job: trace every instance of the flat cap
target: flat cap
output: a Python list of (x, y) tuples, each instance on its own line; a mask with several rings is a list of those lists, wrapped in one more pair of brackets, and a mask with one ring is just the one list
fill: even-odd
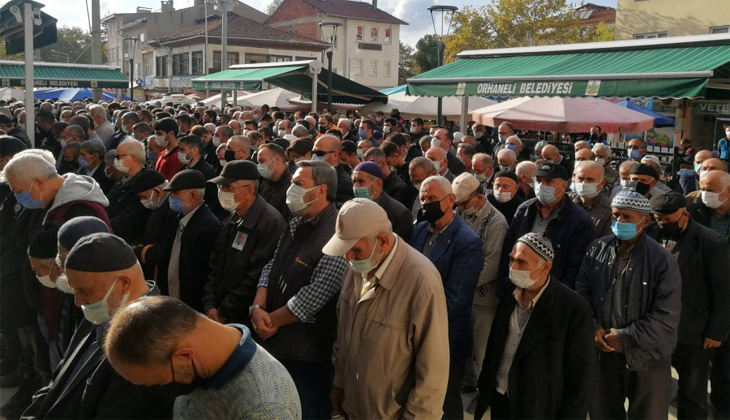
[(0, 124), (10, 126), (14, 125), (14, 120), (4, 114), (0, 114)]
[(455, 204), (458, 205), (465, 202), (475, 195), (475, 193), (482, 193), (481, 185), (477, 179), (471, 173), (465, 172), (455, 178), (451, 185), (455, 196)]
[(187, 169), (181, 171), (174, 175), (170, 182), (163, 190), (166, 191), (177, 191), (191, 189), (204, 189), (206, 186), (206, 180), (202, 173), (194, 169)]
[(548, 178), (550, 179), (559, 178), (564, 180), (568, 180), (570, 176), (565, 168), (559, 164), (552, 162), (544, 162), (537, 165), (537, 169), (534, 175), (536, 177)]
[(109, 233), (109, 228), (103, 220), (93, 216), (81, 216), (73, 218), (62, 225), (58, 232), (58, 244), (67, 250), (71, 250), (76, 243), (82, 238), (93, 233)]
[(245, 180), (258, 181), (260, 177), (256, 164), (246, 160), (238, 160), (229, 162), (224, 166), (220, 176), (210, 179), (209, 182), (219, 185), (227, 185), (239, 180)]
[(651, 176), (656, 179), (659, 180), (659, 175), (654, 168), (646, 164), (641, 163), (633, 166), (630, 171), (630, 174), (645, 175)]
[(109, 233), (94, 233), (80, 239), (73, 247), (70, 251), (66, 259), (65, 268), (78, 271), (87, 272), (109, 272), (125, 270), (137, 264), (137, 259), (132, 249), (124, 240), (119, 237)]
[(519, 178), (514, 171), (510, 170), (505, 170), (497, 172), (494, 176), (494, 179), (502, 177), (508, 178), (514, 180), (518, 185), (520, 181)]
[(667, 193), (656, 195), (651, 198), (649, 202), (650, 204), (651, 213), (661, 215), (672, 214), (683, 208), (687, 208), (687, 202), (685, 198), (682, 194), (675, 192), (667, 192)]
[(645, 197), (637, 192), (632, 190), (624, 190), (620, 192), (613, 198), (611, 206), (613, 208), (625, 209), (632, 210), (644, 213), (650, 213), (650, 207), (649, 200)]
[(363, 162), (357, 165), (354, 169), (354, 171), (359, 171), (367, 173), (370, 175), (383, 180), (384, 176), (381, 168), (377, 163), (370, 161), (366, 161), (368, 162)]
[(554, 251), (551, 241), (547, 236), (545, 232), (539, 233), (531, 232), (524, 235), (517, 240), (525, 244), (529, 247), (543, 259), (552, 262), (554, 258)]
[(28, 253), (30, 257), (41, 259), (46, 259), (55, 258), (58, 252), (57, 247), (57, 237), (60, 226), (60, 223), (47, 223), (37, 232), (29, 244)]
[(8, 135), (0, 136), (0, 157), (13, 156), (18, 153), (26, 149), (26, 145), (20, 140), (14, 137)]
[(163, 175), (155, 170), (151, 169), (146, 169), (148, 170), (143, 170), (139, 173), (133, 178), (134, 181), (131, 188), (132, 192), (136, 194), (155, 188), (164, 183), (166, 179)]

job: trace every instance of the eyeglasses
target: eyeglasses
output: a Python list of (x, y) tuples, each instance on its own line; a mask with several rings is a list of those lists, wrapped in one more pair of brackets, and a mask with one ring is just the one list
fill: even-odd
[(317, 150), (313, 150), (312, 153), (313, 154), (321, 157), (331, 153), (334, 153), (334, 151), (327, 151)]
[(114, 155), (115, 159), (119, 159), (126, 156), (130, 156), (132, 154), (116, 154)]
[(247, 185), (236, 186), (224, 185), (219, 185), (218, 188), (219, 191), (227, 192), (231, 192), (232, 190), (241, 189), (249, 187), (253, 187), (253, 185), (249, 184)]

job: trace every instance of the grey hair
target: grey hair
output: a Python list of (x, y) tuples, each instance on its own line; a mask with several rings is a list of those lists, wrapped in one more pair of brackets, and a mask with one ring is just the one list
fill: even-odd
[(55, 167), (57, 162), (55, 158), (51, 152), (47, 150), (41, 149), (29, 149), (22, 151), (15, 155), (16, 157), (25, 154), (31, 154), (42, 158), (51, 164)]
[(600, 151), (604, 151), (606, 152), (610, 155), (611, 150), (610, 147), (603, 143), (596, 143), (591, 150), (594, 154), (598, 154), (596, 153)]
[(226, 137), (226, 138), (230, 138), (234, 136), (235, 135), (234, 131), (230, 126), (226, 125), (223, 125), (218, 127), (217, 126), (217, 130), (220, 130), (222, 135)]
[(307, 128), (300, 124), (296, 124), (293, 128), (291, 133), (298, 138), (303, 137), (309, 136), (309, 132)]
[(574, 174), (575, 174), (578, 168), (591, 169), (599, 169), (600, 171), (600, 178), (603, 179), (605, 175), (605, 170), (603, 166), (594, 161), (589, 160), (587, 161), (582, 161), (576, 162), (576, 164), (574, 170)]
[(512, 160), (516, 160), (518, 158), (517, 157), (514, 151), (510, 149), (504, 148), (498, 152), (498, 157), (501, 155), (506, 155), (512, 159)]
[(104, 107), (100, 105), (93, 105), (89, 107), (89, 111), (91, 115), (95, 115), (102, 116), (105, 118), (107, 117), (107, 112), (105, 108), (104, 110)]
[(317, 186), (323, 184), (327, 186), (326, 198), (329, 202), (333, 202), (335, 199), (337, 188), (337, 175), (335, 169), (326, 162), (322, 161), (303, 161), (298, 161), (297, 166), (300, 168), (312, 168), (312, 176), (316, 187)]
[(126, 137), (119, 145), (129, 145), (130, 149), (129, 152), (135, 159), (139, 163), (145, 163), (146, 157), (146, 153), (144, 145), (139, 141), (132, 137)]
[(413, 171), (419, 168), (423, 170), (427, 174), (433, 172), (438, 172), (433, 162), (427, 158), (422, 156), (414, 158), (410, 163), (409, 166), (409, 171)]
[(528, 168), (532, 170), (533, 175), (537, 165), (533, 162), (529, 161), (524, 161), (519, 163), (516, 167), (516, 175), (520, 176), (522, 175), (526, 175), (528, 172)]
[(88, 154), (97, 154), (101, 158), (105, 157), (106, 150), (103, 142), (100, 140), (93, 139), (95, 140), (87, 140), (81, 143), (81, 150), (85, 150)]
[(489, 155), (485, 153), (477, 153), (471, 158), (473, 159), (477, 158), (476, 159), (481, 161), (485, 166), (494, 166), (494, 162), (493, 158)]
[(352, 123), (349, 119), (345, 118), (340, 118), (338, 121), (338, 125), (341, 123), (345, 122), (346, 125), (349, 131), (352, 127)]
[(630, 160), (626, 160), (628, 161), (624, 161), (619, 167), (619, 170), (623, 169), (627, 169), (630, 171), (635, 165), (639, 165), (639, 162), (637, 162)]
[(433, 183), (437, 183), (440, 187), (443, 192), (447, 195), (453, 194), (453, 190), (451, 182), (446, 178), (442, 176), (438, 175), (434, 175), (429, 177), (424, 180), (421, 186), (422, 191), (428, 184)]
[[(590, 144), (587, 141), (583, 140), (574, 143), (574, 148), (576, 148), (580, 146), (589, 146), (590, 148)], [(598, 143), (601, 144), (603, 143)]]
[(59, 176), (56, 170), (55, 166), (42, 157), (36, 154), (22, 153), (18, 153), (9, 161), (0, 175), (0, 181), (8, 182), (11, 177), (24, 184), (31, 184), (35, 178), (41, 178), (46, 180), (55, 178)]
[(243, 150), (249, 153), (250, 155), (251, 151), (251, 141), (248, 136), (242, 135), (235, 135), (228, 140), (228, 142), (234, 141), (235, 142), (239, 142), (242, 146)]
[(421, 146), (425, 144), (429, 144), (430, 145), (433, 138), (433, 137), (429, 135), (424, 135), (419, 141), (419, 145)]
[(523, 145), (522, 141), (517, 135), (514, 135), (507, 137), (508, 138), (504, 141), (506, 142), (510, 140), (511, 139), (515, 139), (521, 145)]

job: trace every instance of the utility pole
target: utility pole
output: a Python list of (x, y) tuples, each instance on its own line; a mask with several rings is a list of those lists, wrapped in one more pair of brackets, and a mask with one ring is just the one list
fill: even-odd
[[(208, 32), (208, 0), (204, 0), (204, 24), (205, 42), (204, 46), (203, 69), (203, 74), (208, 76), (208, 53), (209, 49)], [(206, 97), (209, 97), (209, 89), (206, 89)]]
[[(227, 42), (228, 20), (228, 11), (230, 10), (231, 6), (230, 0), (218, 0), (222, 13), (221, 38), (221, 71), (227, 70)], [(227, 93), (225, 89), (221, 89), (221, 110), (225, 109), (227, 98)]]
[[(91, 30), (92, 43), (91, 50), (91, 64), (96, 65), (102, 65), (101, 25), (100, 20), (100, 0), (91, 0), (92, 27)], [(93, 88), (93, 98), (96, 103), (102, 99), (102, 92), (100, 88)]]

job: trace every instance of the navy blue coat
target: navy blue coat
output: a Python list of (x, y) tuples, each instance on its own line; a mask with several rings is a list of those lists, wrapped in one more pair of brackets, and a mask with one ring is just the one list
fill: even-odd
[[(480, 274), (483, 268), (484, 258), (481, 238), (458, 217), (454, 217), (453, 221), (438, 238), (429, 258), (438, 270), (441, 276), (446, 296), (449, 330), (449, 341), (451, 358), (465, 358), (470, 356), (473, 348), (473, 336), (471, 320), (471, 314), (473, 299)], [(422, 253), (429, 237), (428, 222), (421, 222), (415, 227), (409, 244)]]
[[(564, 205), (553, 220), (549, 222), (546, 230), (554, 248), (555, 254), (551, 276), (571, 288), (575, 290), (575, 280), (588, 245), (595, 239), (595, 230), (591, 219), (587, 212), (578, 205), (569, 200), (566, 194)], [(498, 275), (498, 290), (500, 294), (512, 285), (509, 279), (509, 255), (518, 239), (531, 231), (534, 219), (537, 215), (537, 197), (526, 201), (518, 207), (505, 237)]]

